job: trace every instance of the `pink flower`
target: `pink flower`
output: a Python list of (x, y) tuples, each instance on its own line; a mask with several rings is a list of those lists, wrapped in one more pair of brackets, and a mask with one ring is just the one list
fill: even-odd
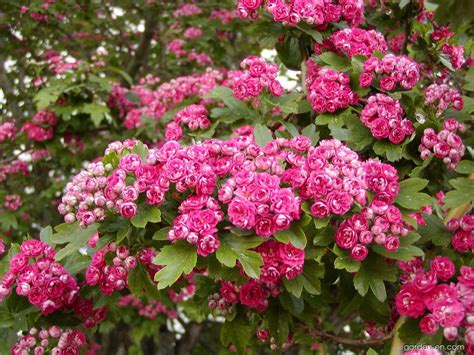
[(268, 295), (266, 291), (254, 280), (250, 280), (240, 288), (239, 299), (242, 304), (250, 308), (256, 309), (257, 311), (262, 312), (266, 310), (268, 306), (268, 300), (267, 302)]
[(419, 323), (420, 329), (424, 334), (434, 334), (437, 332), (438, 328), (438, 322), (437, 322), (435, 317), (434, 316), (429, 314), (429, 315), (424, 316)]
[(280, 244), (279, 255), (282, 261), (289, 266), (301, 268), (304, 263), (304, 258), (305, 254), (304, 249), (299, 249), (295, 247), (290, 243)]
[(441, 280), (443, 281), (447, 281), (452, 277), (454, 276), (455, 272), (455, 267), (453, 263), (448, 257), (436, 256), (436, 257), (432, 259), (430, 263), (431, 269), (435, 272), (437, 277)]
[(414, 289), (411, 284), (407, 284), (402, 286), (399, 292), (396, 296), (395, 300), (397, 309), (400, 314), (408, 316), (414, 318), (416, 318), (422, 315), (425, 309), (424, 303), (420, 293)]
[(336, 234), (335, 239), (338, 246), (344, 249), (352, 249), (356, 244), (358, 240), (358, 236), (356, 232), (348, 225), (348, 222), (344, 221), (340, 226), (336, 232)]
[(124, 202), (120, 205), (119, 209), (121, 216), (125, 218), (129, 219), (136, 215), (137, 213), (138, 208), (135, 202)]
[(255, 219), (256, 209), (254, 204), (236, 196), (230, 203), (228, 209), (228, 213), (231, 223), (240, 228), (247, 229), (253, 228), (255, 224)]
[(357, 261), (361, 261), (365, 260), (368, 254), (368, 250), (367, 247), (361, 244), (356, 244), (351, 250), (350, 254), (351, 258)]

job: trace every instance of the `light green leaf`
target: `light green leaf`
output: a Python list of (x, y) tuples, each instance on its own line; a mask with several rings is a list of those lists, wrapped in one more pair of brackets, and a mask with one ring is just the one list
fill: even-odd
[(466, 160), (461, 160), (457, 165), (455, 171), (461, 174), (469, 174), (474, 172), (474, 161)]
[(400, 183), (400, 190), (398, 195), (395, 199), (395, 202), (399, 205), (407, 209), (416, 210), (420, 209), (423, 206), (430, 205), (433, 203), (433, 199), (427, 194), (418, 192), (426, 187), (428, 183), (428, 180), (417, 178), (411, 178), (406, 180), (405, 180)]
[(265, 126), (261, 124), (256, 124), (254, 127), (254, 132), (255, 142), (261, 147), (263, 147), (269, 142), (273, 139), (272, 134), (268, 127)]
[(260, 254), (254, 251), (248, 250), (255, 248), (264, 242), (264, 239), (260, 237), (238, 237), (231, 235), (220, 236), (220, 245), (216, 253), (216, 257), (221, 263), (230, 268), (235, 267), (237, 260), (239, 261), (247, 275), (253, 278), (258, 278), (260, 274), (260, 268), (263, 264), (263, 260)]
[(195, 247), (185, 242), (178, 241), (174, 244), (163, 247), (158, 254), (153, 260), (153, 264), (158, 265), (163, 265), (164, 267), (155, 274), (155, 279), (158, 283), (157, 288), (159, 290), (171, 286), (184, 274), (189, 274), (195, 268), (197, 261), (197, 255)]
[(145, 228), (148, 222), (153, 223), (157, 223), (161, 221), (161, 212), (158, 206), (151, 205), (144, 203), (139, 206), (137, 214), (131, 218), (132, 225), (138, 228)]
[(274, 234), (274, 238), (279, 241), (286, 244), (290, 242), (293, 246), (300, 249), (304, 249), (307, 243), (306, 236), (303, 230), (299, 226), (295, 225), (290, 229), (282, 230), (278, 231)]
[(224, 322), (221, 328), (220, 338), (223, 345), (227, 347), (232, 344), (235, 346), (239, 355), (245, 354), (247, 345), (248, 345), (251, 338), (252, 332), (252, 327), (245, 318), (240, 316), (236, 316), (232, 321), (228, 322)]
[(83, 106), (81, 112), (86, 113), (84, 114), (89, 114), (95, 126), (95, 127), (99, 127), (101, 123), (106, 117), (106, 115), (110, 113), (110, 111), (108, 107), (107, 106), (96, 103), (88, 103)]
[(467, 203), (471, 204), (474, 200), (474, 181), (468, 178), (457, 178), (449, 181), (449, 184), (454, 187), (454, 190), (449, 191), (446, 195), (444, 201), (444, 208), (450, 209), (458, 206), (462, 204)]

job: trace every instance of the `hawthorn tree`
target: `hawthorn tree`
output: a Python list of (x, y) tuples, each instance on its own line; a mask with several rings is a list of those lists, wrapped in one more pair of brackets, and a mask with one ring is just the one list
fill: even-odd
[[(328, 0), (148, 1), (63, 1), (0, 2), (1, 47), (0, 202), (1, 243), (0, 300), (1, 352), (17, 354), (134, 353), (150, 354), (306, 352), (332, 353), (347, 351), (370, 354), (442, 354), (438, 349), (474, 353), (474, 218), (470, 213), (474, 198), (474, 168), (471, 131), (474, 102), (472, 7), (466, 2)], [(417, 350), (423, 344), (433, 348)]]

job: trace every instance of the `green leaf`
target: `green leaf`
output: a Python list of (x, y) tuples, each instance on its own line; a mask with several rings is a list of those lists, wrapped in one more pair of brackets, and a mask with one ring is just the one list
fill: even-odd
[(55, 248), (58, 250), (54, 260), (59, 261), (77, 251), (81, 248), (86, 246), (89, 238), (97, 232), (98, 224), (95, 223), (90, 225), (83, 229), (79, 227), (79, 222), (68, 224), (64, 223), (55, 227), (56, 234), (43, 234), (43, 238), (42, 241), (48, 244), (53, 245), (68, 244), (62, 248)]
[(216, 257), (221, 263), (230, 268), (235, 267), (237, 260), (239, 261), (247, 275), (252, 278), (258, 278), (260, 274), (260, 268), (263, 264), (262, 256), (257, 252), (249, 250), (255, 248), (264, 242), (264, 239), (260, 237), (238, 237), (231, 235), (226, 235), (221, 237), (220, 238), (220, 245), (216, 253)]
[(278, 56), (281, 61), (288, 69), (295, 70), (300, 70), (301, 62), (303, 61), (303, 57), (298, 38), (292, 36), (288, 36), (282, 41), (276, 43), (275, 48), (277, 50)]
[(388, 265), (381, 257), (378, 257), (369, 253), (369, 257), (363, 262), (359, 270), (354, 278), (354, 286), (361, 296), (365, 296), (370, 289), (379, 301), (381, 302), (385, 301), (387, 295), (384, 283), (386, 281), (395, 282), (397, 279), (397, 275), (393, 267)]
[(153, 259), (153, 263), (157, 265), (163, 265), (164, 267), (156, 273), (154, 279), (158, 282), (157, 286), (158, 290), (171, 286), (178, 280), (181, 275), (191, 273), (197, 262), (197, 255), (195, 247), (185, 242), (178, 241), (174, 244), (163, 247), (159, 252), (157, 256)]
[(138, 228), (145, 228), (148, 222), (153, 223), (157, 223), (161, 221), (161, 212), (158, 206), (151, 205), (144, 203), (139, 206), (137, 214), (131, 218), (132, 225)]
[(474, 161), (466, 160), (461, 160), (457, 165), (455, 171), (461, 174), (469, 174), (474, 172)]
[(149, 274), (145, 268), (142, 263), (138, 263), (137, 267), (136, 267), (129, 272), (128, 279), (128, 286), (133, 296), (140, 298), (141, 297), (146, 296), (151, 299), (155, 299), (161, 297), (155, 285), (151, 279)]
[(359, 118), (348, 110), (345, 110), (341, 117), (344, 123), (347, 128), (343, 128), (339, 127), (339, 123), (335, 122), (331, 122), (327, 125), (331, 131), (332, 137), (344, 141), (352, 148), (359, 151), (363, 149), (373, 141), (373, 138), (369, 131), (362, 123)]
[(41, 90), (34, 96), (33, 101), (35, 102), (36, 106), (39, 110), (49, 107), (49, 106), (57, 101), (61, 94), (61, 89), (55, 86), (51, 86), (53, 87), (48, 87)]
[(252, 327), (245, 318), (240, 316), (236, 316), (231, 322), (224, 322), (221, 328), (220, 338), (223, 345), (227, 347), (232, 344), (236, 347), (238, 354), (245, 354), (246, 348), (251, 338), (252, 332)]
[(96, 103), (89, 103), (84, 105), (81, 111), (82, 112), (86, 114), (89, 114), (95, 126), (95, 127), (99, 127), (101, 123), (106, 117), (106, 115), (110, 113), (110, 111), (108, 107), (107, 106)]
[(304, 288), (308, 293), (313, 295), (317, 295), (321, 293), (321, 280), (324, 276), (325, 271), (324, 264), (319, 263), (314, 260), (306, 260), (304, 266), (303, 273), (298, 275), (296, 278), (301, 280)]
[(208, 98), (221, 100), (228, 97), (233, 97), (233, 90), (227, 87), (221, 86), (215, 86), (212, 91), (204, 95), (203, 98)]
[(422, 165), (418, 166), (411, 171), (410, 177), (414, 178), (416, 177), (420, 177), (422, 171), (426, 169), (434, 158), (434, 155), (432, 155), (425, 160), (424, 160)]
[(0, 214), (0, 224), (2, 225), (2, 229), (5, 230), (16, 229), (18, 226), (18, 224), (16, 216), (12, 212), (8, 211), (1, 211)]
[(395, 202), (402, 207), (412, 210), (419, 210), (422, 206), (431, 205), (433, 202), (432, 198), (427, 194), (418, 192), (426, 187), (429, 181), (424, 179), (418, 178), (411, 178), (406, 180), (405, 180), (400, 183), (400, 190), (398, 195), (395, 199)]
[(402, 145), (397, 145), (390, 142), (384, 141), (378, 141), (374, 144), (373, 148), (374, 152), (378, 155), (384, 157), (388, 160), (392, 162), (397, 161), (401, 159), (403, 155), (403, 149)]
[(306, 236), (303, 230), (299, 226), (295, 225), (290, 229), (282, 230), (278, 231), (274, 234), (274, 238), (279, 241), (286, 244), (290, 242), (293, 246), (300, 249), (304, 249), (307, 243)]
[(298, 298), (300, 297), (303, 290), (303, 282), (301, 278), (300, 277), (296, 277), (294, 278), (289, 280), (285, 279), (284, 281), (284, 285), (287, 291), (294, 295), (294, 296)]
[(353, 273), (359, 271), (361, 264), (362, 263), (351, 258), (347, 251), (344, 251), (337, 246), (335, 245), (333, 249), (334, 254), (338, 256), (337, 257), (334, 262), (334, 267), (337, 269), (341, 270), (345, 270), (348, 272)]
[(282, 307), (279, 304), (275, 306), (268, 309), (265, 314), (264, 319), (263, 325), (269, 329), (270, 335), (271, 337), (275, 338), (278, 343), (285, 341), (288, 337), (289, 331), (289, 322), (290, 314)]
[(458, 206), (462, 204), (467, 203), (471, 204), (474, 200), (474, 181), (468, 178), (458, 178), (456, 179), (449, 180), (449, 184), (454, 187), (454, 190), (449, 191), (445, 196), (444, 202), (444, 206), (447, 210)]
[(307, 126), (301, 131), (301, 134), (311, 139), (311, 145), (314, 146), (316, 145), (319, 140), (320, 136), (320, 133), (316, 131), (316, 126), (315, 124), (311, 124)]
[(317, 56), (313, 56), (318, 62), (322, 62), (321, 61), (329, 66), (333, 69), (340, 71), (346, 71), (350, 69), (351, 65), (349, 61), (345, 58), (340, 56), (333, 52), (327, 52), (320, 54), (322, 55)]
[(168, 233), (171, 229), (173, 227), (165, 227), (155, 232), (152, 238), (154, 240), (167, 240), (168, 238)]
[(400, 0), (399, 5), (400, 9), (402, 9), (407, 6), (410, 2), (412, 0)]
[(131, 152), (138, 155), (143, 160), (147, 158), (149, 152), (147, 146), (141, 142), (139, 141), (135, 143), (135, 144), (133, 147)]
[(418, 256), (423, 257), (425, 253), (421, 249), (413, 245), (416, 241), (420, 239), (420, 235), (413, 232), (404, 237), (402, 236), (398, 239), (400, 239), (400, 245), (398, 249), (394, 252), (389, 252), (383, 247), (379, 245), (375, 245), (371, 248), (378, 254), (390, 259), (410, 261), (411, 260)]
[(446, 247), (450, 244), (451, 240), (452, 234), (440, 218), (433, 214), (429, 215), (425, 215), (423, 216), (426, 222), (426, 225), (419, 225), (417, 230), (423, 238), (422, 242), (430, 241), (434, 244), (438, 246), (442, 246)]
[(265, 126), (261, 124), (256, 124), (254, 128), (254, 133), (255, 141), (260, 147), (264, 147), (265, 145), (273, 139), (271, 131)]

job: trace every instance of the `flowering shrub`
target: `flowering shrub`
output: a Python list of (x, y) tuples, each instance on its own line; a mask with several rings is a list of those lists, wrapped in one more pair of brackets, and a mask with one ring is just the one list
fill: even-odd
[(0, 56), (1, 115), (0, 134), (0, 303), (1, 353), (25, 354), (128, 353), (239, 353), (276, 351), (334, 353), (403, 353), (403, 345), (433, 346), (410, 354), (439, 354), (434, 345), (452, 346), (474, 355), (473, 291), (474, 217), (470, 214), (474, 198), (472, 115), (474, 111), (473, 48), (469, 24), (461, 24), (446, 11), (446, 4), (419, 1), (303, 0), (248, 0), (209, 2), (66, 2), (36, 0), (20, 7), (9, 3), (2, 8), (2, 30), (7, 31)]

